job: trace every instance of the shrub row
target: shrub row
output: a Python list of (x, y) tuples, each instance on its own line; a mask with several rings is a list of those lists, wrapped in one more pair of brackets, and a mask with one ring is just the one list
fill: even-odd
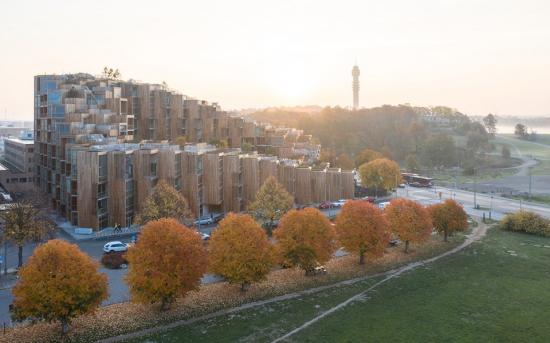
[(544, 236), (550, 236), (550, 221), (541, 217), (541, 216), (535, 213), (526, 211), (518, 211), (518, 212), (507, 214), (503, 219), (500, 224), (500, 228), (504, 230), (511, 231), (522, 232)]

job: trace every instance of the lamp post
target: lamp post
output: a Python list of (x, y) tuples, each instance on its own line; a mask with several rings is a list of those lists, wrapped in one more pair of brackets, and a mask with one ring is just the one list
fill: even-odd
[(477, 180), (476, 169), (475, 166), (473, 170), (474, 172), (474, 209), (477, 209)]
[(491, 194), (490, 201), (490, 206), (489, 219), (492, 219), (492, 213), (493, 201), (493, 197)]

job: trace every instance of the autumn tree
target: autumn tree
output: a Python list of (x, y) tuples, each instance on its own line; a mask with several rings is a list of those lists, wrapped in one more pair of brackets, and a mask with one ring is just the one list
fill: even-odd
[(269, 272), (271, 266), (273, 262), (272, 248), (265, 231), (248, 215), (239, 215), (230, 213), (221, 221), (218, 227), (213, 233), (209, 243), (210, 253), (210, 270), (214, 273), (222, 276), (231, 283), (237, 283), (241, 284), (241, 290), (245, 291), (251, 283), (263, 280)]
[(497, 118), (493, 114), (489, 114), (483, 118), (483, 123), (488, 133), (493, 137), (494, 137), (497, 131), (497, 127), (496, 126), (497, 122)]
[(278, 183), (274, 177), (270, 176), (263, 184), (258, 192), (254, 201), (248, 207), (248, 211), (254, 218), (262, 223), (267, 224), (269, 232), (273, 227), (275, 221), (280, 219), (284, 214), (290, 210), (293, 206), (294, 201), (292, 195), (289, 194), (282, 185)]
[(390, 240), (390, 228), (387, 220), (380, 209), (367, 201), (348, 201), (342, 208), (341, 212), (336, 216), (336, 230), (340, 244), (342, 245), (347, 252), (359, 255), (359, 263), (364, 265), (365, 257), (371, 259), (383, 256), (384, 251)]
[(375, 188), (376, 190), (381, 189), (388, 190), (397, 187), (401, 181), (401, 172), (398, 164), (394, 161), (383, 158), (379, 159), (376, 159), (370, 162), (364, 164), (359, 168), (359, 172), (361, 179), (361, 183), (364, 187)]
[(206, 272), (208, 259), (206, 250), (200, 237), (197, 232), (186, 227), (173, 219), (165, 218), (149, 222), (142, 228), (140, 236), (135, 245), (129, 248), (126, 257), (129, 263), (128, 273), (126, 277), (132, 301), (140, 303), (153, 303), (160, 302), (162, 310), (169, 309), (175, 298), (179, 296), (184, 296), (190, 291), (198, 289), (202, 276)]
[(66, 334), (71, 319), (81, 315), (93, 312), (108, 296), (108, 290), (107, 275), (98, 272), (98, 263), (84, 253), (75, 245), (62, 240), (54, 239), (36, 248), (26, 265), (20, 269), (18, 282), (12, 291), (14, 297), (12, 317), (17, 320), (34, 319), (43, 320), (48, 322), (59, 321), (62, 326), (62, 332)]
[(364, 164), (380, 158), (384, 158), (382, 154), (376, 151), (369, 149), (363, 149), (357, 156), (355, 160), (355, 167), (359, 167)]
[(187, 144), (187, 140), (186, 136), (182, 135), (179, 136), (175, 138), (177, 139), (175, 140), (176, 144), (180, 146), (181, 147), (185, 146), (186, 142)]
[(179, 221), (189, 219), (191, 215), (189, 210), (187, 201), (180, 192), (163, 180), (160, 180), (154, 188), (151, 194), (146, 199), (141, 210), (136, 219), (137, 223), (144, 224), (148, 222), (164, 218), (173, 218)]
[(340, 154), (337, 159), (336, 163), (337, 167), (338, 167), (344, 170), (353, 170), (354, 168), (354, 163), (351, 159), (347, 154)]
[(435, 204), (429, 207), (428, 209), (431, 215), (434, 228), (440, 233), (444, 233), (444, 241), (448, 242), (448, 236), (456, 232), (466, 231), (468, 227), (467, 215), (462, 206), (452, 199), (448, 199), (441, 203)]
[(5, 211), (0, 211), (0, 218), (4, 223), (4, 239), (13, 242), (18, 248), (18, 267), (21, 267), (23, 263), (23, 248), (26, 243), (30, 241), (39, 241), (43, 239), (49, 234), (53, 232), (55, 228), (52, 222), (32, 203), (27, 200), (7, 205)]
[(410, 242), (416, 243), (420, 243), (428, 239), (431, 234), (433, 227), (431, 220), (430, 214), (426, 208), (420, 204), (412, 200), (404, 199), (397, 199), (391, 201), (389, 206), (384, 211), (391, 226), (393, 231), (401, 240), (405, 242), (405, 251), (407, 254)]
[(322, 264), (329, 260), (336, 249), (335, 240), (335, 233), (329, 221), (324, 214), (314, 208), (306, 208), (302, 210), (292, 210), (282, 217), (279, 226), (274, 232), (274, 237), (276, 240), (276, 250), (281, 260), (293, 266), (299, 267), (305, 271), (307, 275), (311, 274), (318, 263)]
[(515, 127), (514, 134), (517, 136), (521, 138), (526, 138), (524, 137), (528, 136), (528, 130), (526, 126), (523, 124), (519, 123), (515, 125)]

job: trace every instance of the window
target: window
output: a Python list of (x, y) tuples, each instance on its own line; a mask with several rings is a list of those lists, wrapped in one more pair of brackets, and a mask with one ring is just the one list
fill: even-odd
[(157, 176), (157, 162), (152, 162), (151, 165), (151, 176)]
[(100, 155), (99, 158), (99, 169), (98, 174), (99, 172), (99, 178), (102, 179), (107, 178), (107, 156), (105, 155)]

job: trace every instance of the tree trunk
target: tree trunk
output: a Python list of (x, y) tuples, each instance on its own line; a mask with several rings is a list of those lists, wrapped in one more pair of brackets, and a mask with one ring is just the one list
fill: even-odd
[(24, 246), (20, 245), (18, 247), (18, 267), (21, 268), (23, 264), (23, 247)]
[(405, 253), (408, 253), (409, 252), (408, 247), (409, 249), (409, 241), (405, 241)]
[(448, 232), (446, 231), (444, 231), (444, 241), (447, 242), (448, 242)]
[(249, 289), (250, 285), (250, 283), (248, 282), (242, 282), (241, 285), (241, 292), (245, 292)]
[(63, 335), (67, 334), (69, 330), (69, 323), (68, 319), (61, 319), (61, 330)]
[(171, 306), (173, 299), (170, 299), (166, 298), (168, 299), (163, 299), (161, 305), (161, 310), (164, 311), (169, 310)]
[(360, 252), (359, 259), (359, 263), (360, 265), (364, 265), (365, 263), (364, 252)]

